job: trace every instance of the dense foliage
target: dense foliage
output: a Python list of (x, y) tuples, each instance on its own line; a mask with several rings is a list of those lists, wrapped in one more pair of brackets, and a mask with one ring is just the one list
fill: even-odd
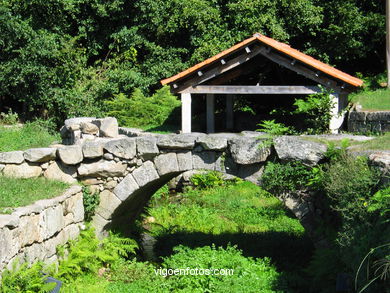
[(280, 0), (230, 1), (210, 0), (182, 1), (175, 0), (163, 1), (141, 0), (136, 1), (114, 0), (36, 0), (26, 1), (0, 0), (0, 7), (0, 84), (0, 111), (7, 112), (9, 107), (23, 115), (22, 119), (34, 116), (54, 117), (59, 124), (65, 117), (81, 115), (93, 116), (102, 114), (105, 109), (103, 101), (121, 94), (129, 98), (137, 87), (146, 95), (159, 87), (158, 81), (210, 56), (257, 32), (278, 39), (350, 72), (377, 73), (384, 71), (384, 46), (385, 32), (384, 1), (366, 0), (362, 1), (344, 0)]
[[(390, 199), (389, 188), (381, 181), (377, 170), (370, 166), (366, 158), (360, 157), (354, 157), (347, 154), (344, 142), (341, 148), (330, 147), (327, 152), (328, 162), (318, 167), (308, 168), (296, 163), (268, 163), (263, 176), (263, 187), (277, 195), (282, 195), (287, 192), (296, 195), (298, 191), (314, 191), (323, 203), (321, 231), (328, 237), (329, 245), (325, 247), (318, 247), (307, 270), (312, 280), (312, 291), (317, 292), (334, 292), (335, 281), (340, 277), (345, 280), (345, 286), (349, 288), (355, 287), (356, 293), (365, 288), (363, 292), (388, 292), (384, 289), (389, 287), (389, 269), (390, 257), (389, 250), (390, 240), (389, 220)], [(355, 284), (347, 281), (356, 278)], [(371, 256), (365, 258), (367, 254)]]

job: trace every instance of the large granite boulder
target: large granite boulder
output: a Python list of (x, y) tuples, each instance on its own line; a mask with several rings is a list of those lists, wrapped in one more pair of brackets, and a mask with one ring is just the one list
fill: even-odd
[(24, 160), (23, 151), (13, 151), (9, 152), (4, 152), (0, 153), (0, 163), (5, 164), (20, 164), (25, 161)]
[(93, 176), (110, 177), (123, 176), (126, 170), (127, 166), (127, 165), (120, 162), (110, 161), (104, 160), (100, 160), (100, 161), (92, 163), (86, 164), (88, 163), (82, 163), (78, 169), (78, 172), (80, 176), (86, 176), (93, 177)]
[(208, 135), (199, 137), (196, 142), (200, 144), (204, 150), (223, 150), (227, 148), (227, 137), (225, 136), (214, 134), (210, 134)]
[(117, 119), (112, 117), (106, 117), (108, 118), (98, 119), (92, 122), (97, 125), (99, 129), (100, 136), (103, 137), (108, 137), (113, 138), (118, 137), (119, 133), (118, 124)]
[(57, 150), (56, 148), (32, 148), (34, 149), (29, 149), (24, 152), (24, 157), (26, 161), (33, 162), (46, 162), (55, 159)]
[(9, 177), (22, 178), (29, 178), (38, 177), (41, 175), (42, 171), (41, 167), (37, 166), (32, 166), (25, 162), (19, 165), (15, 164), (9, 164), (4, 167), (3, 172), (4, 175)]
[(63, 147), (58, 149), (58, 155), (62, 162), (68, 165), (75, 165), (83, 161), (83, 156), (82, 149), (80, 145), (72, 145), (74, 146), (69, 146)]
[(121, 139), (117, 139), (109, 141), (104, 145), (104, 149), (108, 152), (120, 158), (127, 159), (131, 159), (135, 157), (136, 155), (136, 139), (134, 138), (123, 138)]
[(165, 149), (193, 149), (195, 145), (195, 141), (201, 137), (201, 136), (205, 136), (205, 134), (197, 133), (189, 133), (187, 134), (178, 134), (162, 135), (158, 137), (157, 142), (158, 147)]
[(157, 155), (158, 153), (159, 155), (159, 150), (157, 146), (157, 141), (156, 137), (150, 136), (146, 136), (144, 137), (140, 137), (136, 139), (137, 149), (138, 156), (145, 160), (151, 159)]
[(327, 150), (327, 146), (321, 143), (306, 140), (302, 138), (295, 136), (281, 136), (274, 139), (274, 146), (278, 156), (281, 160), (290, 161), (300, 161), (306, 165), (313, 166), (317, 164), (324, 156)]
[(235, 162), (239, 164), (247, 165), (266, 161), (271, 152), (270, 146), (265, 139), (261, 139), (250, 137), (244, 137), (240, 138), (229, 140), (228, 144), (229, 144), (230, 151)]
[(51, 179), (60, 181), (71, 184), (77, 182), (75, 178), (77, 174), (76, 167), (72, 166), (65, 165), (60, 162), (55, 161), (51, 164), (48, 167), (44, 172), (44, 177)]

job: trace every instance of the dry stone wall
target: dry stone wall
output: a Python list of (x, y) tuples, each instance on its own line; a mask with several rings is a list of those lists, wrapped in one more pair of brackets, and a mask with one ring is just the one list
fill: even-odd
[(80, 186), (73, 186), (60, 196), (50, 199), (40, 200), (29, 206), (17, 208), (12, 214), (0, 215), (0, 272), (7, 267), (10, 269), (14, 261), (26, 262), (31, 264), (39, 260), (50, 262), (57, 262), (56, 247), (66, 243), (69, 239), (74, 239), (78, 236), (84, 220), (84, 215), (83, 198)]
[(377, 133), (390, 132), (390, 111), (350, 111), (348, 118), (348, 131), (352, 132), (363, 133), (373, 132)]

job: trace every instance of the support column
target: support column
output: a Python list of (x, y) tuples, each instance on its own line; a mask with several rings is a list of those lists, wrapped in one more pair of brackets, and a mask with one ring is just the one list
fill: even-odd
[(342, 100), (339, 99), (343, 98), (338, 93), (334, 93), (330, 95), (331, 101), (333, 105), (331, 109), (330, 110), (332, 118), (331, 117), (329, 128), (331, 132), (331, 133), (336, 134), (339, 132), (339, 129), (343, 123), (344, 119), (345, 113)]
[(215, 98), (214, 94), (208, 94), (206, 95), (207, 113), (206, 117), (207, 123), (207, 133), (214, 133), (215, 131), (215, 120), (214, 116), (215, 110)]
[(232, 130), (234, 127), (234, 120), (233, 109), (234, 99), (234, 95), (227, 95), (226, 98), (226, 126), (227, 130)]
[(181, 96), (181, 100), (182, 104), (181, 109), (182, 107), (182, 133), (191, 133), (191, 120), (192, 116), (191, 109), (191, 94), (189, 93), (182, 93)]

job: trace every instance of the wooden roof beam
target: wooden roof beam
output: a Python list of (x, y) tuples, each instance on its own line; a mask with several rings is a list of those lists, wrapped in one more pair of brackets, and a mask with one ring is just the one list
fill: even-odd
[(275, 94), (282, 95), (286, 94), (293, 95), (305, 95), (317, 93), (321, 92), (321, 89), (317, 86), (254, 86), (232, 85), (200, 85), (188, 88), (180, 93), (205, 94), (260, 94)]

